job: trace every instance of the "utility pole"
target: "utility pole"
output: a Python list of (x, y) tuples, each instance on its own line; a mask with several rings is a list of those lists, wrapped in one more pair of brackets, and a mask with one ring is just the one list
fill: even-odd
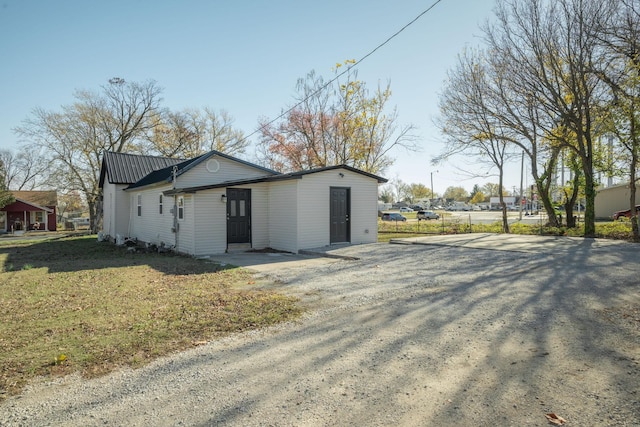
[[(431, 199), (432, 201), (435, 200), (435, 196), (433, 182), (433, 172), (430, 173), (431, 183)], [(436, 173), (438, 172), (436, 169)]]
[(521, 170), (520, 191), (520, 199), (519, 204), (520, 202), (519, 217), (520, 222), (522, 219), (522, 209), (523, 185), (524, 165), (524, 151), (522, 152), (521, 161)]

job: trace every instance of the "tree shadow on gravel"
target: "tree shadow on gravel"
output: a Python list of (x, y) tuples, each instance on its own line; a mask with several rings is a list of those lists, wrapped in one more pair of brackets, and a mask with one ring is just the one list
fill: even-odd
[[(546, 425), (545, 413), (555, 412), (573, 425), (632, 424), (640, 419), (636, 390), (640, 377), (637, 355), (640, 339), (637, 325), (616, 317), (612, 308), (638, 304), (640, 268), (635, 253), (593, 249), (586, 243), (566, 252), (537, 254), (457, 248), (402, 246), (381, 246), (365, 260), (334, 263), (308, 270), (290, 270), (277, 286), (285, 292), (303, 286), (306, 292), (317, 292), (323, 306), (299, 322), (215, 342), (192, 351), (190, 357), (168, 358), (117, 379), (117, 387), (136, 401), (136, 414), (127, 413), (131, 424), (148, 422), (155, 418), (168, 425), (179, 421), (188, 413), (190, 425), (456, 425)], [(102, 412), (126, 413), (121, 394), (96, 389), (92, 395), (53, 407), (54, 419), (72, 409), (81, 419), (95, 413), (97, 401)]]
[[(268, 339), (263, 345), (243, 347), (238, 353), (248, 352), (256, 360), (266, 360), (230, 381), (251, 384), (251, 397), (211, 417), (207, 422), (230, 422), (239, 425), (247, 421), (247, 414), (282, 406), (285, 419), (295, 422), (311, 421), (315, 412), (335, 413), (340, 423), (428, 425), (444, 422), (462, 425), (545, 424), (544, 414), (555, 412), (577, 425), (640, 420), (639, 404), (628, 392), (635, 389), (640, 375), (637, 358), (638, 329), (621, 331), (618, 322), (601, 314), (608, 308), (627, 303), (638, 304), (638, 264), (629, 266), (621, 253), (593, 253), (586, 244), (569, 253), (536, 255), (460, 249), (412, 250), (393, 259), (397, 266), (393, 280), (402, 286), (392, 286), (358, 305), (357, 291), (345, 293), (347, 302), (321, 321), (274, 339), (273, 346), (293, 349), (278, 356)], [(438, 255), (451, 260), (446, 267), (429, 268), (428, 258)], [(251, 379), (273, 369), (281, 375), (269, 375), (263, 386)], [(345, 282), (342, 286), (377, 286), (374, 278), (357, 283)], [(415, 271), (422, 261), (426, 269)], [(410, 262), (405, 257), (422, 257)]]

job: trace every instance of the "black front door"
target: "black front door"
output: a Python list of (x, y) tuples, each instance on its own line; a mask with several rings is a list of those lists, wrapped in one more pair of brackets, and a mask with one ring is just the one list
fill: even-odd
[(349, 225), (350, 209), (350, 188), (334, 187), (330, 187), (330, 243), (341, 243), (350, 241), (350, 229)]
[(227, 243), (251, 243), (251, 189), (227, 189)]

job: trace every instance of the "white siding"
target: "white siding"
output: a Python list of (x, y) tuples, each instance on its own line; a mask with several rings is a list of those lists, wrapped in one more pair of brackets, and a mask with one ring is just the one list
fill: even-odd
[(269, 223), (271, 215), (269, 210), (270, 204), (270, 186), (267, 184), (258, 184), (251, 187), (251, 225), (252, 247), (255, 249), (262, 249), (270, 246), (270, 236)]
[(226, 238), (226, 204), (221, 202), (221, 196), (226, 193), (226, 188), (221, 188), (198, 192), (194, 196), (194, 211), (195, 230), (197, 230), (195, 241), (195, 255), (201, 255), (219, 254), (225, 252), (227, 247)]
[(276, 183), (272, 183), (269, 194), (269, 238), (270, 242), (269, 246), (276, 249), (295, 252), (299, 249), (297, 237), (298, 233), (298, 184), (299, 180), (293, 180)]
[(351, 243), (355, 244), (376, 243), (378, 239), (378, 222), (377, 209), (378, 183), (376, 179), (369, 178), (363, 175), (344, 170), (345, 178), (352, 181), (351, 192), (351, 214), (350, 218), (351, 226)]
[[(226, 209), (226, 204), (221, 202), (221, 196), (226, 193), (226, 187), (198, 192), (194, 197), (194, 217), (196, 233), (194, 237), (195, 247), (194, 255), (207, 255), (223, 253), (227, 250)], [(241, 186), (237, 188), (251, 189), (251, 226), (252, 248), (262, 249), (269, 246), (268, 213), (269, 202), (268, 198), (269, 190), (268, 184), (257, 184), (252, 186)]]
[[(267, 247), (294, 252), (305, 249), (330, 245), (330, 187), (341, 187), (350, 189), (350, 242), (355, 244), (377, 242), (377, 202), (378, 184), (376, 180), (344, 169), (326, 171), (304, 175), (300, 179), (238, 186), (237, 188), (251, 189), (251, 229), (252, 247), (258, 249)], [(184, 218), (178, 221), (179, 227), (177, 233), (172, 232), (174, 218), (171, 212), (174, 199), (165, 196), (162, 216), (158, 211), (159, 193), (171, 189), (170, 184), (145, 189), (122, 192), (126, 197), (131, 231), (124, 234), (142, 241), (157, 244), (175, 245), (178, 252), (194, 255), (211, 255), (225, 252), (227, 248), (226, 221), (226, 204), (221, 202), (221, 195), (226, 193), (226, 188), (211, 189), (184, 195)], [(232, 177), (225, 175), (224, 180), (234, 179), (253, 168), (220, 159), (220, 172), (226, 162), (242, 171)], [(142, 195), (142, 215), (137, 215), (137, 195)], [(177, 179), (179, 188), (185, 184), (182, 177)]]
[[(298, 215), (299, 226), (298, 249), (306, 249), (330, 245), (330, 187), (336, 187), (350, 188), (350, 242), (354, 244), (377, 242), (377, 204), (378, 184), (376, 180), (344, 169), (339, 169), (304, 175), (298, 186), (298, 204), (299, 208)], [(345, 177), (339, 177), (341, 172)]]
[(185, 188), (189, 187), (216, 184), (226, 181), (262, 177), (270, 174), (262, 170), (251, 167), (247, 165), (213, 155), (209, 160), (217, 160), (219, 167), (218, 171), (212, 172), (207, 169), (207, 160), (197, 165), (192, 169), (177, 177), (176, 188)]
[(195, 221), (194, 197), (190, 194), (183, 195), (184, 201), (184, 214), (183, 219), (178, 219), (178, 229), (176, 235), (177, 242), (176, 249), (178, 252), (191, 255), (195, 255), (195, 247), (196, 237), (194, 221)]
[(129, 208), (129, 194), (122, 190), (127, 186), (120, 184), (113, 184), (105, 182), (103, 188), (103, 232), (114, 240), (117, 235), (128, 236), (129, 230), (129, 219), (130, 215)]
[[(159, 196), (162, 192), (170, 189), (170, 186), (165, 186), (139, 191), (134, 190), (125, 192), (129, 198), (131, 225), (131, 232), (123, 235), (136, 238), (140, 241), (158, 245), (173, 246), (175, 243), (175, 237), (172, 231), (173, 223), (173, 215), (171, 211), (173, 207), (173, 198), (164, 196), (163, 201), (163, 213), (159, 214)], [(142, 203), (141, 216), (138, 216), (137, 211), (138, 206), (137, 199), (138, 195), (142, 195)]]
[(105, 182), (103, 188), (103, 225), (102, 232), (107, 235), (115, 238), (115, 221), (116, 223), (115, 214), (115, 207), (117, 206), (115, 202), (115, 185), (107, 182)]

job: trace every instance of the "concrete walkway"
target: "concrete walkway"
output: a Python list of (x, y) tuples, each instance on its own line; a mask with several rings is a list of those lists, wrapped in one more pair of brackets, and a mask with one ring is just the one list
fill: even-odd
[[(402, 245), (427, 245), (450, 246), (475, 249), (507, 251), (539, 254), (594, 251), (613, 248), (617, 251), (624, 252), (640, 252), (640, 245), (624, 241), (604, 239), (589, 239), (573, 237), (503, 234), (485, 233), (468, 233), (470, 234), (438, 235), (411, 238), (395, 239), (391, 240), (389, 244)], [(375, 243), (363, 245), (344, 245), (328, 246), (307, 250), (300, 254), (282, 253), (238, 252), (216, 255), (206, 258), (223, 265), (233, 265), (248, 268), (264, 274), (276, 273), (284, 269), (316, 266), (367, 257), (368, 250), (387, 243)]]
[(640, 250), (640, 245), (634, 243), (617, 240), (574, 237), (507, 234), (483, 233), (470, 233), (469, 234), (439, 235), (399, 239), (392, 239), (390, 243), (395, 244), (408, 244), (451, 246), (480, 249), (523, 252), (530, 253), (552, 253), (560, 251), (593, 250), (613, 247), (622, 251), (633, 250)]

